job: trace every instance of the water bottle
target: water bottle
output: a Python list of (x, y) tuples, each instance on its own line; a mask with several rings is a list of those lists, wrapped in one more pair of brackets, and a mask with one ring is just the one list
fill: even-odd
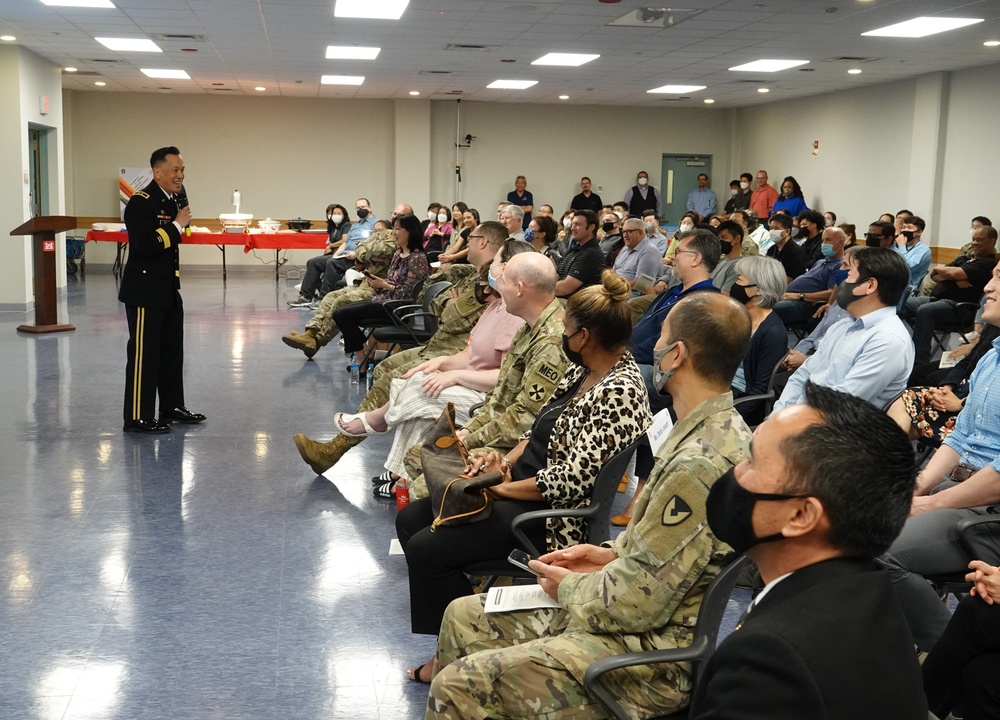
[(372, 388), (373, 382), (373, 376), (374, 374), (373, 367), (369, 367), (369, 369), (366, 375), (366, 392), (370, 392)]
[(359, 386), (359, 366), (357, 356), (356, 354), (352, 354), (350, 367), (351, 385), (354, 386)]
[(409, 481), (405, 476), (401, 476), (396, 482), (394, 490), (396, 499), (397, 510), (400, 510), (404, 507), (409, 504), (410, 500), (409, 489)]

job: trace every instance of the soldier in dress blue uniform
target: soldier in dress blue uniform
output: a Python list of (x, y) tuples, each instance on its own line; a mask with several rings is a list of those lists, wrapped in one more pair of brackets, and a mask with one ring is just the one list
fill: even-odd
[[(178, 149), (172, 146), (153, 151), (150, 160), (154, 180), (142, 190), (134, 193), (126, 207), (124, 219), (129, 238), (129, 258), (122, 275), (119, 298), (125, 305), (129, 329), (124, 406), (124, 432), (161, 433), (170, 431), (170, 422), (197, 423), (206, 420), (204, 415), (191, 412), (185, 408), (183, 385), (183, 307), (180, 292), (178, 248), (192, 215), (183, 188), (184, 165)], [(155, 413), (157, 393), (160, 401), (160, 412), (158, 420)]]

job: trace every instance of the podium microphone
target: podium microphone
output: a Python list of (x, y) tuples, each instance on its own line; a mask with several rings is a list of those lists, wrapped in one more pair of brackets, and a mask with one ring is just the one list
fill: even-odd
[[(189, 201), (185, 189), (182, 184), (180, 191), (175, 194), (175, 202), (178, 209), (179, 210), (189, 206)], [(190, 224), (187, 224), (184, 229), (185, 234), (189, 237), (191, 236)]]

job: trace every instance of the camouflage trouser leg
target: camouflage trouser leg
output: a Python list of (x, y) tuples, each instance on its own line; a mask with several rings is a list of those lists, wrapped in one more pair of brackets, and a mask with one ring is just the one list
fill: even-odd
[(333, 291), (324, 296), (316, 313), (306, 324), (306, 329), (311, 331), (321, 346), (328, 344), (339, 331), (333, 321), (333, 315), (336, 310), (345, 305), (370, 299), (373, 295), (372, 289), (364, 285), (356, 287), (348, 287)]
[[(574, 649), (573, 638), (561, 635), (566, 623), (566, 613), (561, 610), (543, 610), (488, 614), (483, 613), (484, 595), (461, 598), (450, 604), (442, 622), (435, 665), (438, 670), (430, 689), (426, 717), (460, 720), (475, 718), (605, 718), (606, 714), (598, 703), (592, 699), (572, 672), (557, 657)], [(585, 664), (590, 662), (592, 649), (587, 647)]]

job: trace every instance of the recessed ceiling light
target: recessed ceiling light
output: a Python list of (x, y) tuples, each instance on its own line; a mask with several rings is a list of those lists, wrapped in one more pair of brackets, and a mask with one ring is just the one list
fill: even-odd
[(768, 88), (760, 87), (762, 88), (758, 88), (757, 91), (759, 93), (767, 93), (769, 92), (769, 88)]
[(409, 95), (414, 96), (419, 96), (421, 92), (417, 91), (409, 91)]
[(855, 75), (862, 74), (862, 70), (857, 68), (852, 68), (847, 71), (849, 75), (850, 74)]
[(102, 87), (106, 85), (106, 83), (102, 81), (97, 81), (93, 84), (95, 84), (95, 86), (99, 86)]
[(365, 76), (326, 75), (321, 76), (321, 84), (332, 85), (354, 85), (359, 86), (365, 81)]
[(16, 37), (12, 35), (2, 35), (1, 37), (0, 35), (0, 40), (8, 42), (12, 42), (16, 40)]
[(983, 43), (984, 46), (989, 47), (993, 47), (1000, 46), (1000, 40), (991, 40)]
[(44, 5), (56, 7), (102, 8), (110, 8), (112, 9), (116, 7), (110, 0), (40, 0)]
[(983, 22), (983, 19), (967, 18), (920, 17), (910, 20), (863, 33), (862, 36), (919, 38)]
[(706, 98), (704, 101), (705, 104), (714, 104), (715, 102), (715, 100), (710, 98)]
[(111, 50), (119, 52), (163, 52), (152, 40), (142, 38), (104, 38), (98, 37), (94, 39)]
[(571, 97), (567, 95), (561, 95), (559, 96), (558, 96), (560, 100), (567, 100)]
[(400, 19), (410, 0), (336, 0), (334, 12), (335, 17), (348, 18), (386, 19), (395, 20)]
[(64, 68), (65, 73), (66, 72), (73, 73), (78, 71), (79, 70), (75, 67), (68, 67)]
[(174, 79), (190, 79), (190, 76), (184, 70), (166, 69), (141, 69), (142, 73), (151, 78)]
[(535, 60), (530, 64), (537, 65), (562, 66), (577, 67), (601, 57), (597, 54), (550, 53)]
[(325, 59), (358, 60), (372, 60), (376, 59), (380, 52), (380, 48), (376, 47), (332, 46), (327, 46)]
[(703, 90), (707, 86), (681, 85), (666, 85), (646, 91), (649, 93), (681, 94)]
[(809, 60), (790, 60), (768, 59), (764, 59), (729, 68), (730, 71), (749, 72), (775, 72), (792, 68), (807, 64)]
[(537, 84), (538, 81), (526, 80), (497, 80), (487, 86), (488, 89), (511, 89), (520, 90), (527, 89)]
[(257, 86), (253, 89), (255, 89), (255, 91), (261, 92), (266, 91), (266, 87), (262, 86)]

